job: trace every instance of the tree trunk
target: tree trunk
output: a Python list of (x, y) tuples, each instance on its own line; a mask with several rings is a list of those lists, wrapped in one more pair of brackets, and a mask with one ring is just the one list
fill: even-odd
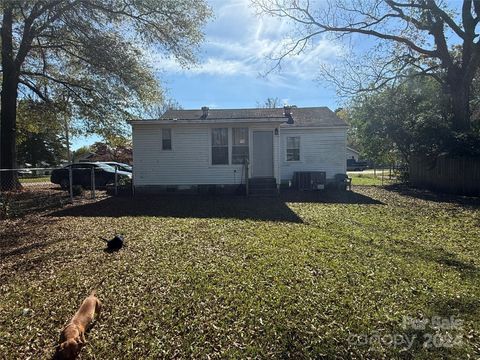
[[(12, 9), (10, 5), (5, 5), (1, 32), (2, 44), (1, 52), (2, 54), (2, 68), (3, 72), (0, 108), (0, 169), (16, 169), (16, 105), (17, 97), (18, 75), (13, 55), (12, 30)], [(1, 190), (13, 190), (21, 188), (16, 171), (2, 171), (0, 177), (0, 186)]]
[(66, 114), (64, 114), (65, 126), (65, 136), (67, 151), (67, 159), (69, 164), (73, 163), (72, 162), (72, 155), (70, 147), (69, 125), (69, 121)]
[(449, 87), (452, 104), (453, 117), (452, 122), (452, 129), (457, 132), (465, 133), (470, 131), (470, 103), (469, 105), (470, 97), (470, 92), (471, 82), (464, 79), (464, 76), (458, 75), (448, 76)]

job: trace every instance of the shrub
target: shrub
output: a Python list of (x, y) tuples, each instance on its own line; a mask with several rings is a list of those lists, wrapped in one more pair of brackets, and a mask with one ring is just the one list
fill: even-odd
[(9, 205), (6, 199), (0, 199), (0, 219), (6, 219), (9, 213)]
[(72, 192), (73, 196), (79, 196), (83, 195), (84, 190), (82, 186), (80, 185), (73, 185), (72, 188)]

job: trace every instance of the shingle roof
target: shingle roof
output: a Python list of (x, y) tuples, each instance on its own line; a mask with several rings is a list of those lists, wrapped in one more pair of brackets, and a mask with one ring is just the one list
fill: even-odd
[(169, 110), (160, 117), (159, 121), (176, 119), (177, 120), (197, 122), (202, 121), (206, 122), (226, 120), (231, 121), (239, 121), (246, 120), (251, 121), (257, 119), (262, 122), (267, 121), (278, 121), (284, 119), (285, 123), (281, 127), (333, 127), (337, 126), (342, 127), (348, 126), (346, 122), (341, 119), (332, 111), (327, 107), (308, 107), (302, 108), (292, 107), (291, 110), (293, 120), (293, 124), (287, 122), (289, 117), (285, 116), (283, 108), (265, 109), (258, 108), (244, 109), (209, 109), (207, 118), (202, 117), (203, 113), (201, 109), (195, 110)]

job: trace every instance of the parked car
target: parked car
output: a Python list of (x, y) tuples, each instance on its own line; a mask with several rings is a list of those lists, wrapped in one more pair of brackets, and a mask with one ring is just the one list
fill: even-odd
[(365, 161), (358, 161), (354, 159), (347, 159), (347, 171), (362, 171), (366, 169), (368, 169), (368, 163)]
[(124, 163), (114, 162), (101, 162), (103, 163), (111, 166), (115, 168), (115, 166), (117, 167), (118, 171), (123, 171), (132, 173), (133, 171), (133, 170), (132, 166), (129, 165)]
[(23, 169), (18, 170), (18, 176), (22, 178), (25, 177), (29, 177), (33, 176), (33, 174), (32, 170), (25, 168)]
[[(59, 184), (64, 189), (68, 189), (69, 185), (69, 169), (72, 168), (72, 185), (81, 185), (82, 187), (91, 188), (92, 167), (94, 169), (95, 185), (96, 188), (101, 188), (106, 187), (107, 184), (114, 183), (115, 179), (115, 169), (112, 167), (104, 163), (75, 163), (64, 167), (60, 169), (56, 169), (52, 171), (50, 179), (52, 183)], [(121, 171), (117, 171), (117, 177), (118, 181), (131, 179), (132, 175), (130, 172)]]

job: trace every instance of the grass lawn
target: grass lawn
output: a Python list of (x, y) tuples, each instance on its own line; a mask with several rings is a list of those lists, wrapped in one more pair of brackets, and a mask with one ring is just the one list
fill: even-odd
[[(334, 194), (312, 193), (285, 195), (281, 199), (239, 198), (163, 197), (142, 199), (112, 198), (70, 207), (45, 215), (30, 215), (25, 218), (0, 222), (0, 357), (9, 359), (46, 358), (51, 354), (61, 329), (91, 289), (98, 286), (98, 294), (104, 304), (103, 315), (87, 336), (88, 344), (81, 352), (81, 359), (236, 358), (384, 358), (419, 359), (479, 357), (480, 351), (480, 210), (478, 200), (433, 196), (400, 188), (354, 187), (355, 193)], [(416, 319), (455, 316), (463, 321), (452, 330), (437, 329), (428, 324), (424, 330), (401, 326), (404, 315)], [(125, 234), (129, 247), (115, 253), (106, 253), (98, 236), (109, 236), (117, 232)], [(388, 335), (415, 337), (411, 347), (390, 345)], [(435, 335), (433, 344), (445, 346), (425, 348), (430, 335)], [(365, 335), (371, 342), (365, 343), (359, 335)], [(449, 336), (456, 340), (452, 347), (448, 341)]]
[(50, 183), (50, 176), (43, 176), (45, 177), (27, 178), (21, 178), (19, 179), (20, 183)]
[(395, 181), (389, 179), (389, 174), (388, 170), (384, 170), (383, 176), (384, 176), (382, 184), (382, 170), (378, 170), (375, 177), (374, 173), (370, 171), (358, 172), (348, 172), (348, 176), (352, 178), (352, 185), (364, 185), (368, 186), (373, 185), (387, 185)]

